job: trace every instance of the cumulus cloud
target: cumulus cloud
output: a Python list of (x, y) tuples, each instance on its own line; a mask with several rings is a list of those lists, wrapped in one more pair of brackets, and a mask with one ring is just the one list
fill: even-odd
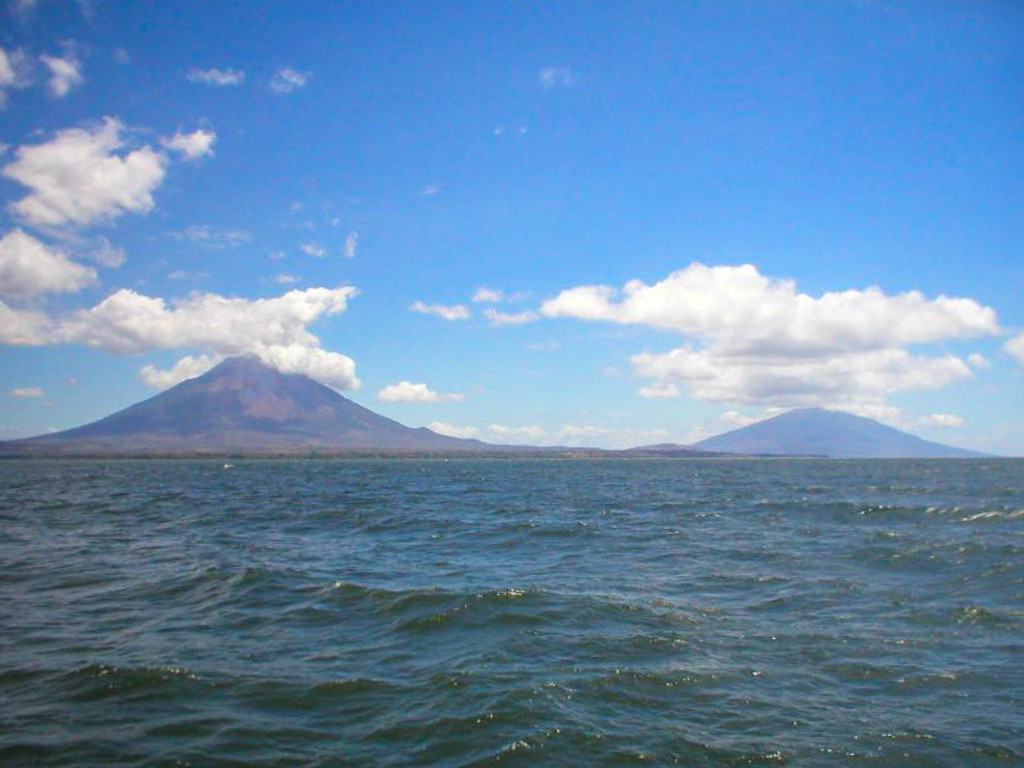
[(1020, 334), (1007, 341), (1003, 348), (1020, 362), (1024, 364), (1024, 334)]
[(433, 391), (424, 383), (414, 383), (404, 380), (397, 383), (387, 385), (378, 392), (378, 399), (389, 402), (403, 402), (434, 403), (448, 401), (461, 401), (466, 396), (462, 393), (441, 393)]
[(186, 356), (178, 360), (170, 369), (162, 370), (152, 365), (146, 365), (140, 371), (140, 377), (145, 384), (156, 389), (165, 389), (175, 385), (185, 380), (197, 377), (208, 371), (224, 359), (222, 355), (200, 355), (196, 356)]
[(22, 387), (10, 389), (8, 393), (11, 397), (20, 398), (35, 398), (42, 397), (46, 394), (41, 387)]
[(635, 374), (661, 381), (679, 381), (689, 385), (694, 396), (704, 400), (798, 406), (833, 405), (850, 410), (857, 401), (875, 402), (894, 392), (912, 389), (937, 389), (973, 374), (965, 362), (951, 354), (939, 357), (916, 356), (903, 349), (884, 349), (866, 352), (841, 353), (815, 357), (794, 358), (775, 355), (730, 355), (713, 348), (705, 349), (681, 347), (662, 354), (642, 353), (631, 357)]
[(18, 299), (30, 298), (45, 293), (63, 293), (76, 292), (95, 282), (97, 273), (92, 269), (70, 260), (62, 250), (51, 248), (19, 229), (15, 229), (0, 239), (0, 295)]
[(471, 300), (476, 303), (500, 303), (504, 298), (503, 292), (499, 290), (490, 288), (485, 286), (480, 286), (475, 292)]
[(13, 308), (0, 300), (0, 344), (22, 346), (39, 346), (49, 343), (52, 323), (49, 317), (45, 313), (35, 310)]
[(880, 347), (937, 341), (945, 338), (978, 336), (998, 332), (995, 311), (970, 299), (941, 296), (930, 300), (915, 290), (889, 297), (877, 288), (826, 293), (817, 298), (796, 292), (795, 282), (761, 276), (754, 266), (710, 267), (696, 263), (650, 286), (638, 280), (628, 282), (621, 292), (606, 286), (584, 286), (568, 289), (542, 305), (544, 315), (639, 324), (711, 338), (732, 353), (775, 351), (811, 355), (836, 351), (876, 349)]
[(825, 293), (817, 298), (797, 291), (794, 281), (763, 277), (754, 266), (716, 267), (693, 264), (650, 286), (636, 279), (620, 290), (595, 284), (568, 289), (541, 305), (545, 316), (645, 325), (686, 335), (694, 341), (665, 353), (646, 352), (632, 356), (634, 372), (663, 384), (685, 382), (698, 399), (782, 405), (834, 405), (848, 408), (858, 404), (879, 403), (886, 395), (899, 390), (940, 387), (973, 374), (965, 361), (952, 355), (930, 356), (910, 354), (906, 346), (998, 333), (995, 311), (971, 299), (940, 296), (931, 300), (915, 290), (891, 296), (876, 288)]
[(358, 232), (352, 231), (348, 233), (343, 246), (343, 255), (347, 258), (354, 258), (357, 254), (359, 239)]
[(237, 70), (230, 68), (221, 69), (214, 67), (205, 70), (196, 68), (191, 69), (187, 75), (187, 79), (191, 82), (214, 86), (236, 86), (242, 84), (245, 79), (245, 72), (241, 70)]
[(572, 71), (563, 67), (552, 67), (544, 67), (538, 74), (538, 81), (542, 88), (546, 90), (561, 87), (569, 87), (575, 84), (576, 78)]
[(489, 308), (483, 311), (485, 316), (491, 324), (495, 326), (514, 325), (520, 325), (530, 323), (539, 319), (539, 315), (536, 312), (529, 310), (517, 313), (508, 313)]
[[(285, 373), (303, 373), (339, 390), (359, 387), (354, 361), (342, 354), (321, 349), (319, 340), (307, 327), (321, 318), (343, 312), (357, 291), (353, 287), (297, 289), (276, 297), (252, 300), (198, 292), (173, 302), (124, 289), (117, 291), (95, 306), (57, 317), (27, 310), (16, 310), (0, 302), (0, 343), (24, 345), (59, 344), (78, 344), (122, 354), (140, 353), (156, 349), (194, 349), (210, 356), (253, 354)], [(175, 368), (163, 372), (153, 369), (145, 374), (148, 381), (173, 381)], [(178, 372), (194, 369), (196, 359), (181, 364)]]
[(273, 92), (280, 94), (286, 94), (303, 87), (307, 84), (311, 76), (310, 72), (301, 72), (289, 66), (285, 66), (278, 69), (274, 74), (270, 82), (269, 87)]
[(48, 84), (48, 89), (51, 95), (56, 98), (62, 98), (68, 94), (72, 88), (84, 82), (80, 64), (74, 55), (69, 54), (65, 57), (43, 55), (39, 57), (49, 70), (50, 76)]
[(340, 353), (328, 351), (318, 347), (296, 344), (272, 345), (252, 350), (264, 361), (284, 373), (304, 374), (328, 386), (342, 390), (355, 389), (362, 385), (355, 373), (355, 364), (352, 359)]
[(137, 353), (151, 349), (200, 348), (227, 355), (238, 354), (264, 347), (298, 345), (311, 348), (319, 342), (305, 327), (321, 317), (343, 312), (356, 290), (350, 286), (335, 289), (321, 288), (294, 290), (277, 297), (253, 300), (208, 293), (196, 293), (170, 303), (162, 298), (146, 296), (129, 289), (118, 290), (94, 307), (74, 312), (62, 319), (56, 332), (56, 340), (87, 345), (121, 353)]
[(122, 122), (108, 117), (97, 127), (60, 130), (54, 139), (43, 144), (20, 147), (16, 153), (16, 160), (3, 168), (3, 175), (27, 187), (31, 193), (9, 206), (16, 216), (32, 224), (42, 226), (83, 225), (115, 218), (127, 212), (146, 213), (154, 207), (152, 192), (163, 182), (167, 157), (148, 146), (117, 153), (125, 147)]
[(213, 145), (217, 139), (216, 132), (202, 129), (198, 129), (188, 134), (177, 132), (170, 138), (162, 139), (162, 144), (168, 149), (178, 153), (187, 161), (195, 160), (213, 153)]
[(464, 305), (459, 304), (453, 305), (427, 304), (422, 301), (417, 300), (408, 308), (412, 311), (420, 313), (433, 315), (449, 321), (466, 320), (470, 317), (470, 310)]

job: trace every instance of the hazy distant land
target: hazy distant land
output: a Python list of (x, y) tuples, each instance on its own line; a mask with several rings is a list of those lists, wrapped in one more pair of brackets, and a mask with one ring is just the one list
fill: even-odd
[(427, 428), (411, 428), (366, 409), (303, 374), (284, 374), (251, 356), (226, 359), (209, 372), (91, 424), (48, 435), (0, 443), (0, 456), (45, 457), (74, 456), (119, 457), (158, 456), (336, 456), (359, 457), (473, 456), (618, 457), (705, 458), (743, 455), (884, 458), (980, 457), (984, 454), (930, 442), (863, 417), (820, 409), (798, 409), (688, 446), (669, 443), (613, 451), (582, 447), (540, 447), (494, 444), (439, 434)]

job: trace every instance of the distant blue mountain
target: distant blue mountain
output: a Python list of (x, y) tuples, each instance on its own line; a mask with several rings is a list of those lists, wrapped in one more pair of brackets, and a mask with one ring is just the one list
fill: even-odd
[(833, 457), (898, 458), (981, 457), (985, 454), (928, 441), (870, 419), (847, 413), (805, 407), (698, 442), (694, 447), (701, 450), (735, 453), (777, 455), (808, 455)]

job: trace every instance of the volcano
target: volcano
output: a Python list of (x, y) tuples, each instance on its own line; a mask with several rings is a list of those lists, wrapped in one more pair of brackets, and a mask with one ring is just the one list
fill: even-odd
[(698, 442), (694, 447), (702, 450), (761, 455), (803, 455), (857, 458), (954, 458), (981, 457), (985, 454), (929, 441), (870, 419), (847, 413), (816, 408), (802, 408)]
[(183, 382), (151, 398), (95, 422), (66, 431), (0, 444), (0, 453), (30, 455), (178, 454), (201, 453), (289, 454), (348, 451), (445, 452), (500, 450), (500, 446), (442, 435), (425, 428), (411, 428), (366, 409), (303, 374), (284, 374), (253, 357), (228, 358), (205, 374)]

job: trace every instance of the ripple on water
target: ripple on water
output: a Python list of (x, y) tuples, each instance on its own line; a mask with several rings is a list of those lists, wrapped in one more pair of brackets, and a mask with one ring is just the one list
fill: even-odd
[(0, 481), (0, 763), (13, 765), (262, 766), (620, 766), (987, 766), (1023, 764), (1021, 638), (1024, 621), (1024, 464), (1018, 461), (936, 462), (712, 461), (238, 461), (229, 473), (213, 462), (6, 462)]

